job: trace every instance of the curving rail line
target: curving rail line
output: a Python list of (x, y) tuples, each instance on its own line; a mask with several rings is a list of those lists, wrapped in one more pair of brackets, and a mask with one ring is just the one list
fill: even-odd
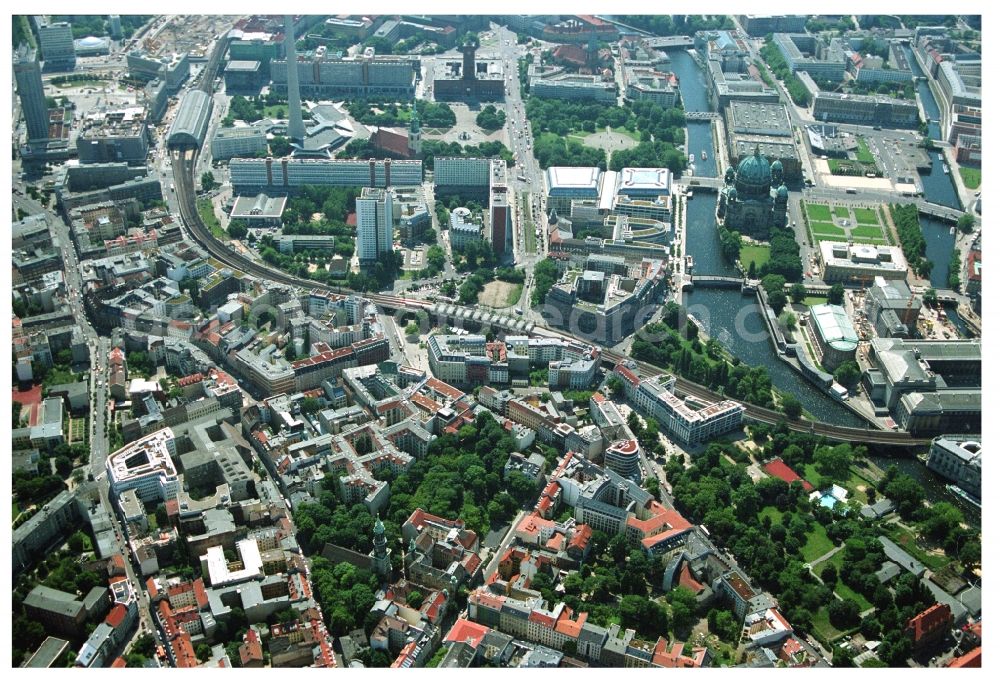
[[(257, 262), (230, 249), (213, 236), (197, 213), (194, 180), (198, 150), (174, 149), (171, 157), (174, 180), (182, 221), (193, 239), (220, 261), (251, 275), (285, 284), (349, 295), (356, 292), (298, 277)], [(745, 416), (752, 420), (770, 424), (786, 422), (790, 430), (816, 434), (834, 440), (906, 447), (927, 445), (928, 440), (913, 437), (906, 433), (865, 428), (846, 427), (817, 421), (804, 420), (788, 421), (784, 414), (742, 401), (738, 401), (746, 408)], [(387, 309), (425, 310), (431, 305), (426, 302), (381, 294), (365, 294), (366, 298)], [(212, 92), (215, 76), (225, 49), (225, 41), (219, 40), (197, 86), (208, 94)], [(727, 398), (707, 388), (678, 376), (675, 383), (679, 392), (706, 401), (722, 400)], [(632, 359), (616, 351), (603, 348), (602, 357), (606, 364), (614, 365)], [(582, 341), (566, 333), (536, 325), (536, 332), (577, 341)], [(663, 369), (645, 362), (635, 361), (643, 374), (652, 375), (663, 373)]]

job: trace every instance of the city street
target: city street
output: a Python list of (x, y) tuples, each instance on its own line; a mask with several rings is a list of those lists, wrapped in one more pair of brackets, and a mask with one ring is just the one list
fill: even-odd
[(109, 454), (109, 444), (105, 431), (108, 412), (108, 359), (111, 349), (110, 338), (99, 336), (90, 323), (85, 313), (82, 296), (82, 278), (69, 228), (60, 217), (29, 197), (15, 193), (12, 198), (15, 211), (19, 208), (31, 214), (45, 214), (61, 246), (65, 267), (64, 271), (70, 304), (75, 318), (90, 348), (91, 362), (90, 382), (91, 402), (89, 413), (91, 451), (89, 458), (88, 475), (96, 482), (102, 506), (112, 520), (118, 540), (118, 549), (125, 558), (126, 574), (140, 601), (139, 615), (142, 626), (137, 634), (144, 629), (155, 633), (146, 593), (135, 572), (131, 562), (131, 554), (126, 546), (126, 536), (123, 526), (108, 497), (105, 463)]

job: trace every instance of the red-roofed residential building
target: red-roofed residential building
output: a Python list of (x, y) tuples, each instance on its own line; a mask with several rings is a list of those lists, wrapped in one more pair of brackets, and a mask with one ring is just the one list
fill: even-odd
[(241, 667), (246, 668), (259, 668), (264, 667), (264, 657), (261, 642), (259, 637), (254, 629), (250, 628), (243, 636), (243, 643), (239, 648)]
[(474, 648), (478, 648), (483, 639), (492, 629), (463, 617), (458, 619), (446, 635), (443, 642), (464, 642)]
[(111, 610), (105, 620), (106, 623), (111, 627), (116, 629), (122, 625), (127, 615), (127, 610), (125, 606), (121, 604), (116, 604)]
[(666, 668), (701, 668), (705, 662), (707, 655), (707, 649), (703, 647), (694, 647), (690, 656), (683, 654), (684, 642), (677, 642), (670, 646), (665, 638), (660, 637), (654, 648), (652, 662), (656, 665)]
[(116, 553), (109, 558), (108, 563), (108, 571), (109, 577), (122, 576), (126, 575), (126, 570), (124, 557), (120, 553)]
[(625, 381), (629, 383), (632, 387), (636, 388), (640, 385), (640, 380), (638, 376), (622, 364), (617, 364), (613, 371)]
[(980, 668), (982, 665), (981, 656), (982, 648), (979, 646), (960, 657), (953, 660), (949, 663), (948, 667), (953, 668)]
[(679, 580), (679, 585), (688, 589), (689, 589), (697, 595), (701, 593), (704, 590), (705, 586), (696, 579), (691, 572), (689, 562), (685, 561), (681, 566)]
[(187, 668), (198, 667), (199, 663), (192, 644), (190, 635), (186, 632), (183, 632), (171, 641), (169, 645), (176, 668)]
[(952, 615), (950, 607), (941, 603), (937, 603), (918, 614), (908, 622), (905, 632), (911, 638), (915, 649), (922, 649), (939, 642), (950, 627), (952, 622)]

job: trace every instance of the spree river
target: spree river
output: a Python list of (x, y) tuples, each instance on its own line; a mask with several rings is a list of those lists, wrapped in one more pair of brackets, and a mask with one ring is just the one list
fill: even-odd
[[(685, 111), (692, 112), (710, 112), (705, 75), (693, 58), (686, 50), (671, 50), (669, 54), (671, 61), (671, 68), (679, 79), (679, 86)], [(718, 173), (714, 150), (712, 131), (712, 123), (708, 121), (689, 121), (687, 125), (688, 153), (694, 155), (694, 175), (701, 177), (716, 177)], [(705, 159), (700, 158), (703, 152), (707, 155)]]
[[(808, 381), (778, 357), (767, 334), (763, 317), (755, 298), (742, 296), (739, 290), (696, 288), (684, 295), (683, 301), (688, 310), (702, 325), (708, 334), (718, 339), (727, 351), (749, 365), (766, 367), (776, 389), (794, 394), (807, 411), (822, 421), (845, 426), (866, 426), (867, 422)], [(692, 256), (695, 274), (733, 276), (737, 272), (733, 264), (723, 260), (715, 215), (715, 194), (695, 193), (687, 202), (687, 253)], [(873, 450), (870, 454), (872, 460), (883, 469), (893, 464), (919, 482), (931, 502), (947, 500), (964, 510), (971, 521), (978, 522), (978, 510), (944, 491), (945, 482), (930, 472), (917, 459), (889, 457)], [(678, 75), (685, 111), (710, 111), (704, 74), (695, 61), (686, 51), (670, 51), (671, 69)], [(935, 219), (921, 217), (921, 228), (927, 242), (927, 256), (936, 264), (930, 278), (934, 287), (947, 288), (947, 268), (955, 240), (947, 224)], [(704, 177), (717, 176), (710, 123), (690, 120), (687, 125), (689, 148), (695, 155), (695, 174)], [(950, 176), (945, 174), (936, 152), (931, 152), (932, 172), (923, 178), (927, 200), (958, 208), (960, 203)], [(920, 92), (927, 112), (936, 118), (938, 109), (925, 82), (920, 82)], [(940, 126), (931, 125), (931, 136), (940, 138)], [(703, 163), (700, 157), (700, 149), (705, 149), (709, 158)], [(954, 319), (954, 310), (948, 315)]]

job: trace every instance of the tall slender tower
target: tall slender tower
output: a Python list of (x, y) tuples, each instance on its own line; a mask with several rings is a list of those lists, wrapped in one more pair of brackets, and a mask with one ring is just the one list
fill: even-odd
[(408, 150), (413, 158), (420, 158), (422, 148), (421, 137), (421, 131), (419, 119), (416, 106), (416, 98), (413, 99), (411, 111), (411, 120), (408, 135)]
[(376, 522), (374, 529), (372, 560), (372, 566), (375, 573), (381, 577), (387, 578), (391, 570), (390, 556), (385, 535), (385, 528), (380, 518)]
[(293, 16), (285, 15), (285, 53), (287, 68), (287, 81), (289, 114), (288, 123), (288, 137), (300, 142), (305, 138), (305, 130), (302, 118), (296, 55)]
[(20, 98), (29, 141), (44, 140), (48, 138), (48, 111), (45, 98), (40, 66), (35, 51), (26, 44), (22, 43), (15, 52), (14, 67), (14, 73), (17, 86), (17, 92)]

